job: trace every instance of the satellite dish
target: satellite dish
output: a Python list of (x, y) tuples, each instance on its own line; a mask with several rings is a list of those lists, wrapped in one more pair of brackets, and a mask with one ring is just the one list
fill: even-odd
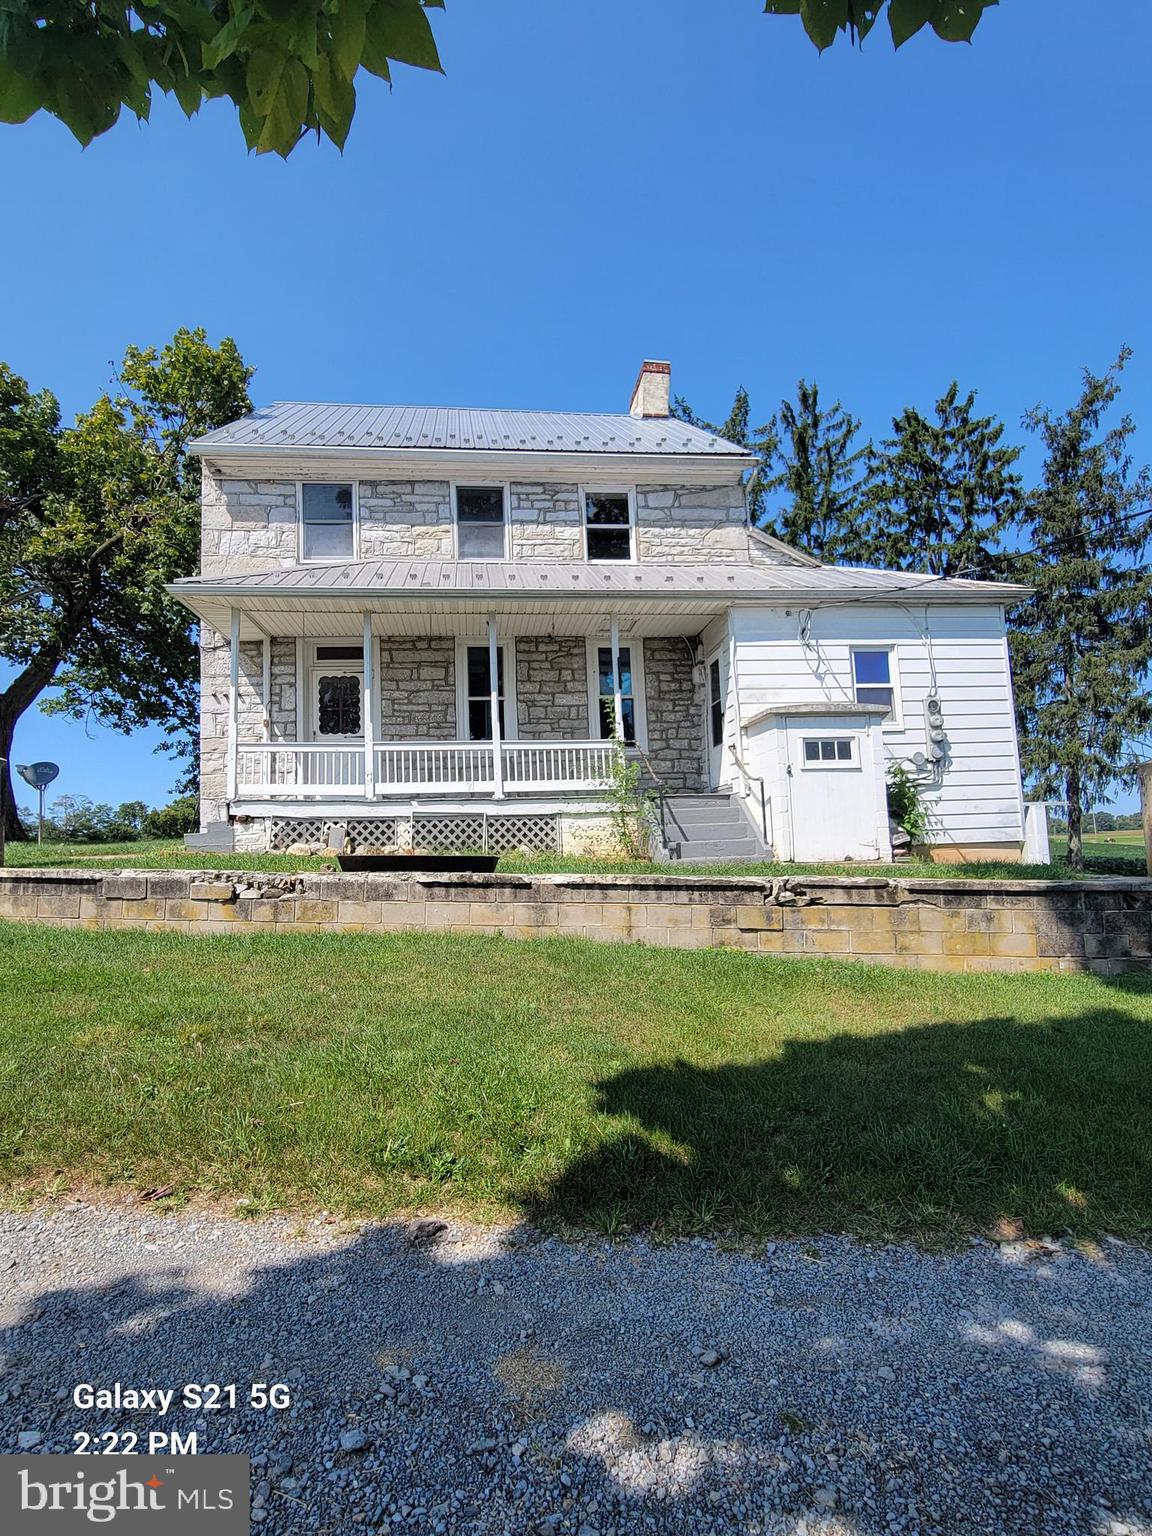
[(38, 789), (42, 789), (53, 781), (58, 775), (60, 771), (59, 767), (54, 762), (42, 761), (27, 765), (17, 765), (17, 770), (20, 775), (29, 785)]
[(60, 770), (57, 764), (47, 761), (41, 761), (28, 765), (16, 765), (18, 773), (28, 784), (37, 789), (39, 794), (38, 843), (42, 844), (44, 829), (44, 795), (45, 787), (57, 778)]

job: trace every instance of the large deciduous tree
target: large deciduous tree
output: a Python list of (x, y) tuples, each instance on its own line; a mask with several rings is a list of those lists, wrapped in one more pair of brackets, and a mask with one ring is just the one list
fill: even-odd
[(1040, 436), (1047, 454), (1040, 485), (1025, 499), (1022, 522), (1028, 549), (1012, 558), (1013, 574), (1035, 587), (1034, 595), (1011, 614), (1010, 636), (1024, 770), (1040, 794), (1063, 799), (1067, 804), (1068, 856), (1073, 868), (1083, 868), (1082, 823), (1085, 806), (1118, 784), (1131, 784), (1140, 754), (1134, 745), (1152, 723), (1147, 671), (1152, 663), (1152, 588), (1146, 556), (1152, 520), (1152, 480), (1147, 467), (1134, 468), (1129, 446), (1135, 427), (1129, 415), (1111, 418), (1129, 352), (1127, 348), (1101, 377), (1085, 370), (1079, 400), (1061, 414), (1039, 405), (1025, 416), (1025, 424)]
[(146, 724), (161, 724), (177, 751), (187, 751), (195, 733), (197, 660), (188, 613), (165, 594), (163, 584), (196, 568), (199, 526), (199, 468), (185, 453), (191, 439), (250, 410), (247, 386), (252, 374), (231, 338), (213, 347), (202, 330), (181, 330), (164, 349), (129, 347), (119, 371), (116, 395), (105, 394), (70, 426), (62, 426), (58, 402), (48, 389), (36, 392), (8, 366), (0, 363), (0, 655), (13, 670), (0, 699), (0, 820), (9, 837), (21, 837), (9, 773), (13, 735), (22, 714), (52, 689), (44, 707), (76, 716), (88, 715), (125, 732)]
[(987, 576), (993, 571), (996, 540), (1020, 509), (1021, 481), (1013, 467), (1023, 450), (1003, 443), (1004, 427), (995, 417), (974, 415), (975, 391), (961, 398), (957, 382), (935, 404), (934, 419), (908, 407), (893, 422), (893, 434), (870, 457), (864, 511), (850, 556), (889, 568), (927, 571), (942, 577)]
[(309, 129), (343, 146), (356, 106), (355, 76), (360, 68), (387, 81), (394, 62), (440, 71), (441, 66), (426, 10), (443, 7), (443, 0), (154, 0), (4, 0), (0, 7), (0, 122), (20, 123), (41, 109), (61, 119), (83, 145), (113, 126), (125, 107), (142, 121), (149, 117), (154, 89), (174, 96), (189, 117), (208, 99), (226, 96), (235, 104), (248, 148), (287, 156)]
[(868, 445), (855, 446), (861, 424), (844, 409), (838, 399), (827, 410), (821, 407), (817, 383), (799, 380), (796, 401), (782, 400), (779, 419), (781, 430), (774, 469), (766, 477), (765, 490), (783, 495), (778, 509), (768, 514), (765, 524), (769, 532), (821, 559), (851, 558), (855, 551), (854, 533), (859, 507), (861, 469), (869, 450)]

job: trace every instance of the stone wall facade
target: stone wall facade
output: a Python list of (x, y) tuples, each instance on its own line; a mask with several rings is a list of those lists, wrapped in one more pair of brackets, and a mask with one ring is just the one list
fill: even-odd
[(0, 870), (0, 918), (82, 928), (123, 928), (193, 933), (434, 931), (528, 938), (561, 936), (682, 948), (727, 947), (776, 956), (855, 958), (894, 967), (959, 972), (1092, 972), (1105, 975), (1152, 971), (1152, 881), (1016, 882), (898, 881), (864, 879), (466, 875), (366, 875), (5, 869)]
[(385, 741), (458, 740), (457, 701), (455, 677), (455, 641), (450, 637), (381, 638), (378, 651), (379, 739)]
[[(201, 571), (208, 576), (272, 571), (299, 564), (296, 482), (288, 481), (218, 479), (203, 469)], [(638, 559), (658, 563), (740, 562), (785, 559), (767, 545), (750, 546), (741, 484), (700, 487), (640, 486), (635, 490)], [(358, 480), (359, 558), (453, 560), (455, 544), (449, 481)], [(584, 560), (579, 486), (571, 483), (512, 482), (508, 488), (509, 559), (539, 562)]]
[(698, 792), (707, 788), (704, 755), (704, 693), (693, 677), (693, 658), (689, 645), (682, 637), (646, 638), (643, 653), (648, 747), (647, 756), (656, 775), (667, 790)]
[(638, 559), (658, 563), (749, 562), (751, 558), (743, 488), (738, 484), (713, 487), (638, 487), (636, 494)]
[(582, 637), (561, 636), (557, 637), (520, 637), (515, 640), (518, 735), (523, 740), (569, 740), (588, 739), (590, 719), (586, 645)]
[(361, 559), (404, 559), (419, 558), (450, 560), (454, 555), (454, 544), (450, 488), (448, 481), (360, 481), (359, 486), (360, 551)]
[(510, 558), (529, 561), (582, 560), (584, 556), (579, 491), (576, 485), (516, 484), (510, 486)]

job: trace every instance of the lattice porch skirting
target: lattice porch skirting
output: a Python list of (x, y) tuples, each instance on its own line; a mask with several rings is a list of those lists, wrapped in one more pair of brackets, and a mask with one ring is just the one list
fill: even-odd
[(411, 817), (381, 816), (340, 819), (335, 817), (271, 818), (268, 843), (272, 850), (283, 850), (297, 842), (326, 842), (329, 827), (343, 824), (352, 847), (382, 849), (413, 847), (433, 853), (480, 852), (499, 855), (521, 852), (531, 854), (559, 852), (559, 818), (555, 815), (529, 814), (521, 815), (478, 812), (454, 814), (417, 814)]

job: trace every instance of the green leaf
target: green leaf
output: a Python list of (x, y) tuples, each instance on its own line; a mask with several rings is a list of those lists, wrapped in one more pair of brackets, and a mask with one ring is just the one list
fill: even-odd
[(933, 13), (937, 8), (937, 0), (890, 0), (889, 9), (889, 25), (894, 46), (898, 48), (921, 29), (931, 18)]
[(336, 7), (328, 19), (331, 44), (328, 54), (331, 66), (347, 80), (351, 80), (360, 64), (366, 40), (367, 10), (365, 0), (336, 0)]
[(367, 16), (367, 38), (363, 61), (370, 70), (388, 79), (385, 60), (392, 60), (417, 67), (443, 72), (430, 24), (418, 0), (377, 0)]
[(802, 0), (801, 13), (806, 32), (813, 43), (822, 51), (834, 42), (838, 30), (846, 29), (851, 19), (851, 0)]
[(228, 22), (219, 30), (211, 40), (203, 45), (203, 61), (206, 68), (213, 69), (223, 60), (235, 52), (254, 17), (254, 6), (249, 5), (234, 14)]
[(266, 96), (268, 105), (257, 146), (257, 153), (273, 151), (287, 157), (302, 135), (308, 106), (310, 87), (308, 72), (298, 60), (287, 57), (284, 66), (277, 74), (274, 87)]
[(253, 110), (259, 116), (266, 117), (272, 109), (275, 100), (281, 91), (284, 73), (293, 61), (290, 54), (276, 41), (268, 40), (253, 51), (248, 58), (246, 72), (246, 84)]
[(0, 122), (11, 124), (23, 123), (44, 104), (41, 92), (34, 81), (9, 69), (3, 58), (0, 58)]
[(979, 23), (984, 9), (989, 5), (997, 4), (999, 0), (941, 0), (932, 21), (933, 29), (940, 38), (947, 41), (970, 41), (976, 27)]
[(313, 79), (314, 100), (321, 126), (330, 139), (343, 149), (355, 110), (356, 95), (353, 83), (336, 69), (327, 55), (322, 55)]
[(178, 69), (174, 74), (172, 90), (181, 108), (189, 119), (196, 115), (202, 103), (204, 93), (198, 79)]

